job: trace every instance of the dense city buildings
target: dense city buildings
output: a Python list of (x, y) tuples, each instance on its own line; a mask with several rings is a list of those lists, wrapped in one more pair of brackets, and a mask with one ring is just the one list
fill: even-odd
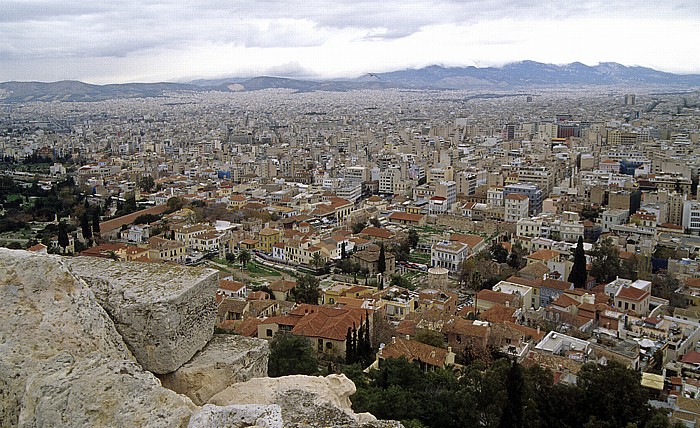
[[(657, 407), (676, 409), (676, 398), (696, 399), (700, 329), (699, 291), (700, 211), (697, 189), (700, 164), (698, 92), (661, 92), (653, 88), (561, 87), (556, 90), (537, 89), (527, 92), (424, 91), (391, 89), (338, 92), (305, 92), (280, 89), (234, 92), (173, 92), (161, 97), (102, 101), (5, 104), (0, 123), (0, 152), (3, 184), (0, 243), (33, 251), (175, 266), (207, 266), (221, 271), (217, 295), (217, 328), (269, 340), (282, 331), (308, 338), (316, 354), (332, 363), (346, 359), (379, 369), (387, 358), (404, 357), (426, 371), (448, 366), (458, 371), (487, 349), (510, 357), (524, 366), (538, 364), (551, 370), (560, 383), (573, 385), (584, 364), (615, 361), (630, 369), (663, 377), (659, 387), (651, 388)], [(584, 287), (576, 287), (570, 278), (578, 245), (582, 245), (587, 276)], [(353, 335), (361, 327), (372, 332), (371, 349), (361, 358)]]

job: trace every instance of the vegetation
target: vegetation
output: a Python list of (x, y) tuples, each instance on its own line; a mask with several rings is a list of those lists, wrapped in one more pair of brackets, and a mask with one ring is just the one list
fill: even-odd
[(299, 303), (318, 304), (318, 302), (320, 295), (318, 287), (319, 285), (319, 280), (313, 275), (306, 274), (298, 279), (296, 285), (292, 290), (293, 297), (296, 302)]
[(618, 249), (610, 238), (606, 238), (601, 242), (594, 244), (591, 254), (593, 256), (592, 265), (590, 273), (594, 277), (598, 283), (606, 282), (610, 282), (614, 280), (620, 275), (621, 265)]
[(270, 354), (268, 362), (268, 376), (275, 377), (298, 374), (309, 375), (313, 375), (318, 374), (318, 362), (314, 351), (307, 338), (289, 333), (281, 332), (277, 332), (270, 343)]
[(579, 237), (574, 254), (574, 262), (568, 278), (568, 281), (573, 283), (576, 288), (585, 288), (588, 275), (586, 268), (586, 258), (583, 246), (583, 238)]
[(648, 406), (646, 393), (640, 384), (640, 374), (611, 361), (605, 366), (587, 363), (579, 373), (577, 385), (554, 385), (551, 372), (536, 366), (525, 368), (504, 357), (489, 365), (477, 363), (466, 366), (459, 378), (450, 370), (439, 370), (423, 373), (418, 366), (403, 359), (388, 359), (383, 361), (379, 370), (373, 370), (365, 375), (355, 366), (348, 367), (346, 374), (356, 383), (357, 391), (351, 398), (355, 412), (369, 412), (381, 419), (394, 419), (404, 421), (406, 426), (447, 427), (617, 427), (634, 426), (639, 427), (670, 426), (665, 415), (653, 412)]

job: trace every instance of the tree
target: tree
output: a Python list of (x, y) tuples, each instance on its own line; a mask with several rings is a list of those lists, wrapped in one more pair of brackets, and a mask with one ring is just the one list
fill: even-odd
[(377, 217), (373, 217), (369, 219), (369, 223), (373, 226), (379, 228), (381, 228), (381, 224)]
[(315, 276), (306, 274), (298, 279), (296, 285), (292, 290), (294, 298), (297, 303), (318, 304), (318, 302), (320, 295), (318, 287), (319, 281)]
[(142, 190), (146, 192), (150, 192), (154, 189), (155, 185), (155, 181), (153, 177), (149, 175), (141, 177), (138, 181), (138, 184), (141, 189)]
[(356, 347), (353, 338), (352, 329), (348, 326), (345, 343), (346, 347), (346, 357), (345, 355), (346, 364), (353, 364), (356, 360)]
[(298, 374), (309, 375), (313, 375), (318, 373), (318, 362), (314, 352), (307, 338), (289, 333), (281, 332), (277, 332), (270, 343), (270, 353), (268, 363), (268, 376), (275, 377)]
[(100, 219), (99, 212), (96, 208), (92, 213), (92, 229), (94, 236), (99, 237), (100, 233)]
[(513, 360), (506, 380), (507, 400), (500, 420), (499, 427), (506, 428), (516, 428), (523, 427), (524, 385), (524, 380), (522, 370), (517, 362)]
[(437, 331), (428, 329), (424, 329), (416, 329), (415, 340), (422, 343), (435, 347), (441, 348), (445, 348), (445, 339), (443, 334)]
[(83, 237), (85, 241), (91, 243), (92, 237), (92, 232), (90, 222), (89, 220), (87, 211), (85, 211), (81, 216), (81, 228)]
[(606, 238), (601, 242), (594, 244), (591, 254), (593, 258), (592, 262), (591, 275), (596, 278), (597, 283), (614, 281), (620, 273), (620, 262), (619, 251), (613, 242), (611, 238)]
[(353, 234), (357, 234), (359, 233), (365, 228), (366, 224), (367, 223), (361, 222), (355, 222), (357, 223), (353, 223), (351, 227), (352, 231)]
[(311, 261), (313, 266), (317, 269), (318, 269), (322, 262), (322, 260), (321, 256), (319, 252), (315, 252), (316, 253), (313, 253), (312, 259)]
[(242, 265), (244, 268), (247, 264), (251, 259), (251, 255), (249, 251), (247, 250), (243, 250), (239, 253), (238, 258), (238, 260)]
[(62, 248), (64, 253), (65, 253), (66, 249), (69, 244), (69, 237), (67, 231), (67, 227), (65, 223), (66, 222), (61, 221), (58, 226), (58, 245)]
[(505, 263), (508, 259), (509, 254), (507, 250), (499, 243), (494, 241), (489, 251), (491, 259), (492, 259), (499, 263)]
[(386, 257), (385, 252), (384, 245), (383, 242), (380, 246), (379, 254), (377, 264), (377, 269), (379, 273), (383, 274), (386, 270)]
[(414, 229), (410, 229), (408, 233), (408, 242), (410, 246), (410, 248), (414, 249), (417, 247), (419, 240), (419, 236), (416, 230)]
[(574, 262), (570, 273), (568, 279), (569, 282), (573, 283), (576, 288), (585, 288), (588, 275), (586, 268), (586, 258), (583, 245), (583, 238), (579, 236), (576, 248), (574, 254)]
[(346, 247), (346, 243), (344, 240), (341, 245), (341, 260), (345, 260), (347, 258)]

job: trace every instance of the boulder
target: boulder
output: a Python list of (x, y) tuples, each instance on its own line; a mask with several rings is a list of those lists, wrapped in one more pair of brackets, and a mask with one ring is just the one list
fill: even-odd
[(269, 344), (266, 340), (228, 334), (216, 334), (210, 342), (187, 363), (174, 372), (160, 376), (163, 386), (190, 397), (195, 404), (203, 405), (214, 395), (222, 391), (233, 383), (246, 381), (256, 377), (266, 377), (269, 352)]
[(87, 257), (77, 257), (65, 259), (73, 273), (87, 283), (99, 303), (107, 312), (114, 322), (118, 331), (137, 360), (145, 369), (160, 374), (172, 372), (191, 359), (212, 337), (216, 314), (214, 297), (218, 284), (218, 272), (211, 269), (187, 267), (168, 264), (129, 262), (117, 262), (112, 260)]
[(352, 411), (349, 397), (356, 391), (355, 384), (344, 375), (329, 375), (325, 377), (313, 376), (296, 375), (276, 378), (255, 378), (246, 382), (234, 384), (210, 399), (210, 403), (220, 406), (239, 404), (279, 405), (285, 427), (321, 427), (336, 426), (349, 427), (401, 427), (400, 423), (393, 421), (377, 421), (373, 416), (366, 414), (357, 415)]
[(190, 421), (188, 428), (205, 428), (216, 427), (239, 428), (254, 426), (268, 428), (284, 428), (285, 426), (282, 421), (280, 405), (238, 405), (222, 406), (205, 405), (201, 410), (193, 415)]
[(66, 258), (4, 249), (0, 249), (0, 301), (4, 302), (0, 316), (0, 426), (84, 426), (97, 427), (120, 426), (181, 426), (187, 423), (194, 406), (188, 398), (161, 387), (160, 383), (153, 375), (142, 370), (119, 335), (113, 323), (84, 282), (72, 275), (65, 264)]

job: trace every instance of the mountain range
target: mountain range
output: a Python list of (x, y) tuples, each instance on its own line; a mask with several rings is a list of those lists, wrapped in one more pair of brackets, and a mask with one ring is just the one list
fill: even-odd
[(680, 87), (687, 88), (700, 87), (700, 75), (679, 75), (642, 67), (630, 67), (611, 62), (590, 66), (577, 62), (560, 66), (530, 61), (522, 61), (497, 68), (457, 67), (431, 66), (419, 69), (408, 69), (384, 73), (370, 73), (355, 79), (335, 80), (305, 80), (267, 76), (194, 81), (186, 83), (139, 83), (96, 85), (75, 81), (62, 81), (49, 83), (35, 82), (10, 82), (0, 83), (0, 103), (16, 103), (38, 101), (97, 101), (121, 98), (159, 97), (174, 92), (198, 92), (213, 91), (232, 92), (282, 88), (302, 92), (325, 91), (346, 91), (368, 89), (386, 89), (390, 88), (436, 90), (502, 90), (553, 87), (564, 85), (571, 86), (625, 86), (632, 87), (651, 86)]

